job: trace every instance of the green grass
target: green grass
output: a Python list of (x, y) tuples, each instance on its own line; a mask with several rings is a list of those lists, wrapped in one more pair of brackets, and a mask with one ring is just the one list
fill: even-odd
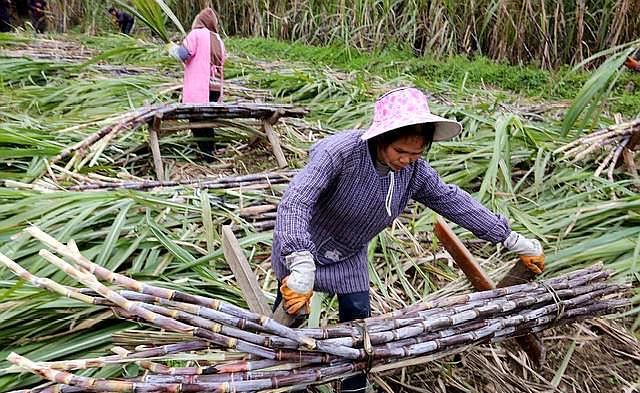
[[(407, 51), (393, 50), (369, 53), (338, 45), (319, 47), (270, 39), (246, 38), (232, 38), (226, 40), (229, 52), (267, 61), (300, 62), (308, 62), (312, 58), (314, 64), (347, 71), (367, 72), (389, 78), (410, 74), (416, 85), (436, 90), (444, 82), (456, 87), (462, 86), (474, 89), (490, 87), (541, 101), (573, 99), (591, 75), (587, 70), (571, 74), (569, 67), (563, 67), (555, 72), (546, 71), (534, 66), (517, 66), (496, 62), (484, 57), (469, 58), (465, 56), (438, 58), (426, 56), (418, 57)], [(616, 98), (611, 101), (609, 111), (619, 112), (626, 116), (634, 116), (640, 113), (640, 95), (632, 91), (628, 91), (624, 88), (631, 82), (640, 89), (640, 74), (629, 71), (623, 73), (613, 94)]]

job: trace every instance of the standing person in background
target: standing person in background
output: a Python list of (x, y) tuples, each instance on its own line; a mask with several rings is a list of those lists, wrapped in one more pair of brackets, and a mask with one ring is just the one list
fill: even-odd
[[(373, 122), (367, 130), (354, 130), (335, 134), (320, 141), (312, 148), (308, 164), (293, 178), (278, 207), (272, 246), (272, 267), (281, 285), (275, 301), (276, 308), (282, 300), (285, 310), (293, 316), (308, 308), (314, 290), (338, 295), (340, 323), (370, 317), (368, 243), (401, 214), (410, 200), (415, 200), (470, 231), (478, 237), (492, 243), (501, 243), (506, 249), (519, 255), (521, 262), (534, 273), (541, 273), (544, 267), (544, 255), (540, 243), (512, 231), (506, 218), (489, 210), (459, 187), (445, 183), (423, 157), (433, 142), (451, 140), (463, 130), (460, 123), (430, 114), (426, 96), (417, 88), (400, 88), (383, 95), (375, 104)], [(342, 381), (342, 392), (366, 392), (366, 375), (361, 374)]]
[(46, 0), (28, 0), (28, 4), (30, 13), (31, 24), (37, 33), (44, 33), (46, 29), (46, 19), (45, 15), (47, 4)]
[[(205, 8), (194, 19), (191, 30), (184, 40), (182, 46), (169, 43), (168, 50), (171, 55), (184, 63), (183, 103), (192, 103), (199, 104), (213, 102), (222, 102), (224, 79), (224, 63), (227, 57), (224, 44), (219, 34), (219, 21), (216, 12), (211, 8)], [(213, 161), (213, 155), (215, 151), (214, 132), (213, 128), (192, 129), (193, 134), (198, 140), (199, 149), (204, 153), (204, 159), (209, 162)]]
[(0, 0), (0, 32), (9, 32), (12, 30), (11, 19), (11, 11), (12, 9), (10, 0)]
[(130, 14), (124, 11), (120, 11), (114, 7), (112, 7), (107, 11), (111, 14), (121, 33), (129, 35), (132, 29), (134, 22), (134, 17)]

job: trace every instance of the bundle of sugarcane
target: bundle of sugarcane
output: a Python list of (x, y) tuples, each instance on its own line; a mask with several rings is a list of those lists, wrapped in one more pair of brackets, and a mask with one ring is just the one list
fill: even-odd
[(640, 119), (635, 119), (628, 122), (622, 122), (618, 118), (618, 123), (580, 138), (555, 150), (554, 153), (559, 153), (564, 152), (564, 158), (572, 158), (571, 163), (577, 162), (591, 154), (604, 150), (606, 154), (595, 172), (595, 176), (599, 176), (608, 165), (607, 173), (609, 181), (613, 181), (613, 171), (619, 165), (622, 158), (633, 176), (637, 178), (636, 168), (633, 158), (632, 151), (640, 141)]
[[(1, 253), (0, 261), (23, 279), (37, 286), (83, 302), (109, 307), (121, 317), (192, 337), (191, 341), (178, 343), (131, 353), (119, 348), (116, 355), (84, 360), (37, 363), (13, 353), (8, 358), (14, 365), (62, 385), (48, 390), (70, 392), (86, 390), (111, 392), (256, 391), (286, 387), (293, 389), (350, 375), (362, 370), (369, 371), (392, 367), (402, 361), (427, 355), (432, 358), (462, 351), (469, 346), (498, 341), (530, 332), (537, 332), (558, 324), (565, 324), (582, 318), (605, 314), (629, 304), (624, 295), (629, 285), (606, 282), (610, 274), (598, 265), (537, 283), (529, 283), (481, 292), (441, 297), (386, 314), (351, 323), (316, 329), (294, 329), (279, 324), (270, 318), (218, 300), (145, 284), (97, 265), (83, 256), (72, 241), (66, 246), (34, 226), (25, 230), (72, 264), (44, 249), (39, 252), (41, 256), (84, 285), (84, 289), (63, 286), (49, 279), (35, 277)], [(133, 361), (148, 372), (142, 377), (116, 379), (95, 379), (72, 374), (72, 370)], [(206, 367), (170, 367), (148, 360), (156, 356), (197, 351), (194, 358), (207, 349), (221, 351), (229, 355)], [(125, 289), (112, 289), (99, 282), (106, 281)]]
[(17, 40), (5, 50), (0, 50), (0, 56), (4, 57), (19, 58), (44, 59), (49, 59), (64, 62), (82, 62), (86, 61), (95, 55), (95, 51), (86, 47), (79, 43), (70, 41), (63, 41), (52, 39), (33, 39), (31, 40)]
[(188, 186), (196, 188), (215, 188), (219, 189), (228, 188), (259, 188), (268, 187), (273, 184), (288, 183), (297, 171), (288, 170), (280, 172), (268, 172), (237, 176), (213, 177), (194, 179), (184, 179), (172, 181), (159, 181), (149, 180), (125, 182), (123, 181), (99, 181), (95, 179), (87, 179), (92, 182), (69, 187), (69, 190), (74, 191), (115, 189), (130, 189), (143, 190), (162, 187)]
[(140, 108), (118, 117), (117, 121), (104, 127), (76, 144), (65, 149), (57, 155), (49, 160), (52, 164), (76, 152), (82, 152), (100, 140), (106, 137), (112, 138), (117, 134), (125, 130), (134, 130), (158, 117), (168, 120), (186, 119), (191, 120), (197, 120), (217, 118), (269, 118), (277, 113), (282, 117), (301, 117), (308, 113), (308, 109), (295, 107), (291, 105), (277, 104), (247, 103), (219, 104), (215, 103), (205, 104), (161, 104)]

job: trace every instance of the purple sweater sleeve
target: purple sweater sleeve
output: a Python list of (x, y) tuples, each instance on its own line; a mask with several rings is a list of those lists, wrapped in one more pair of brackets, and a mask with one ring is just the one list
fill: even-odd
[(470, 231), (477, 237), (496, 244), (506, 239), (510, 232), (510, 227), (505, 217), (490, 211), (466, 192), (454, 185), (445, 184), (435, 170), (425, 160), (418, 160), (416, 170), (417, 190), (413, 196), (415, 200), (425, 205), (436, 212)]
[(275, 228), (275, 232), (281, 243), (281, 254), (285, 256), (297, 251), (305, 251), (316, 252), (309, 231), (309, 223), (313, 209), (320, 196), (328, 187), (337, 175), (337, 169), (341, 165), (335, 161), (340, 157), (335, 157), (326, 150), (317, 146), (312, 151), (309, 162), (294, 178), (284, 195), (279, 206)]

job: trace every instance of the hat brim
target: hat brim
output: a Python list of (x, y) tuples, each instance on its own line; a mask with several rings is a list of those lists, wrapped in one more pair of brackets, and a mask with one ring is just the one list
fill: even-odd
[(433, 114), (424, 114), (420, 116), (413, 116), (409, 119), (392, 119), (392, 121), (374, 123), (365, 131), (361, 137), (362, 140), (367, 140), (402, 127), (418, 124), (425, 124), (429, 123), (434, 124), (435, 129), (433, 141), (444, 141), (452, 139), (462, 132), (462, 127), (460, 123), (456, 121), (447, 119)]

